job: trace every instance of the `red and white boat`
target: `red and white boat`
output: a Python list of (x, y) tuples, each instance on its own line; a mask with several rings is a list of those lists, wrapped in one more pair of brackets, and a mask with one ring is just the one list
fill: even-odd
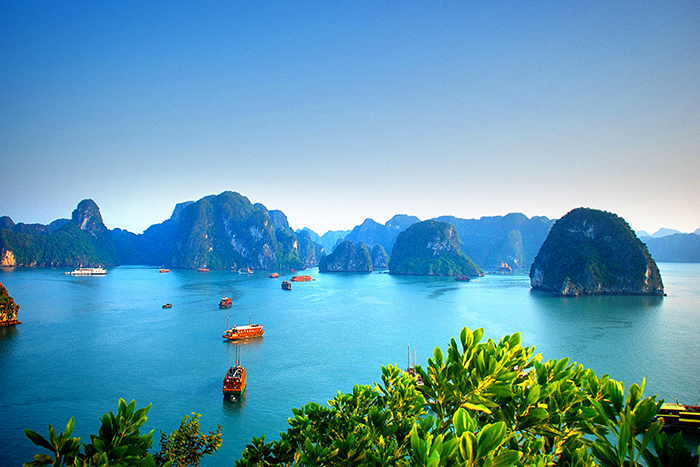
[(237, 347), (237, 357), (233, 366), (229, 368), (223, 381), (223, 395), (230, 397), (233, 402), (244, 393), (246, 389), (247, 374), (246, 369), (240, 365), (240, 349)]
[[(262, 337), (264, 333), (263, 326), (259, 324), (250, 324), (245, 325), (235, 325), (231, 328), (226, 330), (222, 337), (229, 340), (240, 340), (259, 337)], [(227, 328), (228, 326), (228, 316), (227, 318)]]

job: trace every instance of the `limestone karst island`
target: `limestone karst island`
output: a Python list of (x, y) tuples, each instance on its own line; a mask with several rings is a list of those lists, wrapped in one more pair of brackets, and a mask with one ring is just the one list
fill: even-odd
[(553, 225), (530, 269), (531, 285), (533, 289), (546, 291), (561, 296), (599, 295), (607, 294), (664, 295), (664, 287), (659, 271), (645, 244), (641, 242), (623, 219), (612, 213), (586, 208), (577, 208), (565, 215)]
[[(47, 225), (15, 223), (8, 217), (0, 217), (0, 258), (4, 267), (47, 267), (114, 266), (122, 264), (158, 265), (162, 267), (192, 269), (214, 269), (287, 270), (318, 266), (320, 272), (370, 272), (383, 269), (397, 275), (480, 276), (485, 267), (505, 271), (529, 269), (532, 289), (563, 296), (610, 294), (664, 295), (663, 283), (652, 254), (622, 218), (612, 213), (586, 208), (574, 209), (556, 222), (545, 217), (528, 218), (518, 213), (470, 220), (446, 216), (421, 222), (417, 217), (396, 215), (384, 225), (368, 219), (350, 231), (327, 232), (323, 237), (308, 229), (292, 230), (283, 211), (269, 209), (235, 192), (228, 191), (176, 205), (171, 217), (138, 235), (118, 228), (110, 230), (104, 224), (97, 204), (89, 199), (81, 201), (69, 219), (59, 219)], [(696, 235), (673, 235), (672, 244), (657, 242), (659, 253), (694, 261)]]

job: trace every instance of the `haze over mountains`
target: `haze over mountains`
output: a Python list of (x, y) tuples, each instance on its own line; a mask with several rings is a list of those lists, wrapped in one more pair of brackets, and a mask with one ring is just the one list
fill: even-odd
[[(117, 228), (110, 230), (103, 223), (99, 209), (92, 200), (83, 200), (74, 211), (71, 219), (59, 219), (48, 225), (15, 223), (8, 217), (0, 217), (0, 263), (4, 266), (60, 266), (138, 264), (168, 267), (224, 269), (246, 267), (257, 269), (300, 268), (317, 264), (340, 243), (364, 244), (376, 259), (375, 269), (386, 267), (386, 256), (390, 258), (397, 236), (421, 219), (405, 214), (396, 215), (383, 225), (369, 218), (350, 231), (329, 231), (321, 235), (306, 228), (293, 231), (283, 211), (271, 210), (237, 193), (229, 191), (176, 205), (170, 218), (137, 234)], [(433, 220), (454, 225), (463, 253), (481, 268), (499, 267), (505, 263), (516, 268), (526, 268), (530, 266), (555, 220), (542, 217), (529, 218), (519, 212), (505, 215), (466, 220), (446, 215)], [(671, 229), (662, 229), (651, 236), (640, 230), (638, 237), (645, 242), (656, 261), (700, 262), (700, 229), (688, 235)]]

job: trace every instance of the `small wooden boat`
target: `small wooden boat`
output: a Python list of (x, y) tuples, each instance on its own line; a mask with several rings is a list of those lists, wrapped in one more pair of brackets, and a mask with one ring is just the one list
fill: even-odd
[(269, 276), (269, 278), (278, 278), (279, 276), (279, 274), (277, 273), (271, 273)]
[(411, 359), (411, 347), (409, 343), (408, 348), (408, 366), (403, 372), (407, 374), (412, 377), (416, 385), (421, 385), (423, 384), (421, 376), (417, 372), (415, 365), (415, 358), (416, 360), (415, 351), (415, 346), (413, 352), (413, 362)]
[[(264, 333), (263, 326), (259, 324), (250, 324), (250, 314), (249, 317), (249, 323), (246, 325), (235, 325), (231, 328), (226, 330), (222, 337), (229, 340), (240, 340), (254, 338), (258, 337), (262, 337)], [(228, 316), (227, 318), (227, 329), (228, 327)]]
[(470, 281), (470, 277), (466, 275), (458, 275), (455, 277), (455, 281)]
[(159, 269), (159, 273), (168, 273), (169, 271), (169, 269)]
[(281, 286), (283, 290), (291, 290), (292, 288), (291, 284), (290, 282), (285, 280), (285, 281), (282, 282)]
[(201, 272), (209, 272), (209, 269), (207, 268), (198, 268), (198, 271)]
[(237, 354), (235, 363), (228, 370), (223, 381), (223, 388), (222, 392), (225, 397), (229, 397), (233, 402), (244, 393), (246, 389), (247, 375), (246, 369), (240, 365), (240, 350), (237, 346)]
[(663, 403), (659, 412), (658, 417), (662, 417), (664, 421), (664, 428), (672, 430), (693, 431), (700, 431), (700, 406), (694, 406), (677, 403)]
[(298, 276), (292, 276), (290, 280), (294, 282), (298, 282), (311, 281), (312, 279), (312, 277), (308, 275), (300, 275)]
[(172, 308), (172, 303), (167, 303), (162, 306), (163, 310), (164, 309)]
[(500, 267), (496, 270), (503, 273), (509, 273), (513, 271), (512, 267), (507, 264), (509, 263), (505, 262), (502, 262), (501, 267)]

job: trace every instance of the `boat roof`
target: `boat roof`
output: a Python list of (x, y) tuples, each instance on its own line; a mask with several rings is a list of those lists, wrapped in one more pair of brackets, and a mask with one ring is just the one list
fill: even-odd
[(661, 408), (663, 409), (670, 410), (685, 410), (686, 406), (676, 403), (663, 403)]
[(256, 328), (260, 328), (263, 326), (259, 324), (247, 324), (245, 325), (234, 325), (234, 327), (230, 329), (233, 330), (243, 330)]

